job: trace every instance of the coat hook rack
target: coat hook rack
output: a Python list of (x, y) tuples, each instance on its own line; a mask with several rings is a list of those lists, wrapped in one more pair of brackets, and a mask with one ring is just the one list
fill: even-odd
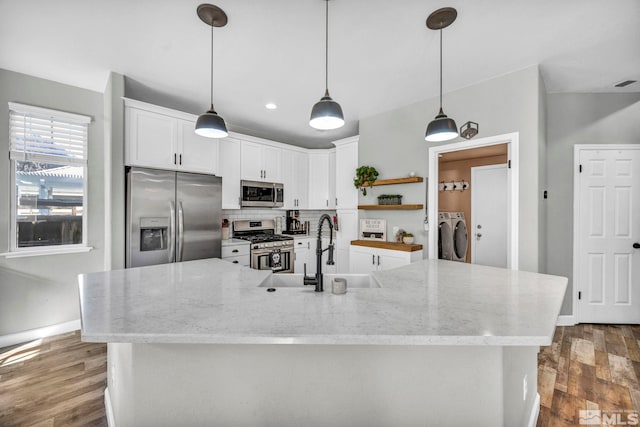
[(439, 191), (464, 191), (469, 189), (469, 182), (462, 180), (457, 181), (441, 181), (439, 184)]

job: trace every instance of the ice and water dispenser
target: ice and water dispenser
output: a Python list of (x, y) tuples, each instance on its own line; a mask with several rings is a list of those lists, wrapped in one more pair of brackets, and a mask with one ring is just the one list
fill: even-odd
[(169, 223), (170, 219), (166, 217), (142, 217), (140, 220), (140, 251), (145, 251), (166, 250), (168, 243)]

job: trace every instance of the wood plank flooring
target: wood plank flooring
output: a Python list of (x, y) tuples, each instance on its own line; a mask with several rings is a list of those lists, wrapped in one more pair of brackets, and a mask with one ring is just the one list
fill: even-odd
[[(106, 380), (106, 345), (80, 342), (80, 333), (78, 331), (35, 341), (8, 349), (0, 349), (0, 427), (22, 426), (43, 427), (72, 426), (106, 426), (103, 397)], [(537, 427), (579, 426), (578, 410), (585, 409), (640, 411), (640, 326), (577, 325), (573, 327), (557, 327), (552, 346), (540, 348), (538, 373), (538, 391), (541, 397), (541, 407)]]
[[(571, 327), (557, 327), (551, 347), (542, 347), (538, 359), (538, 390), (541, 400), (541, 407), (537, 427), (579, 426), (579, 410), (599, 410), (607, 416), (620, 417), (621, 421), (631, 421), (630, 414), (640, 414), (640, 326), (583, 324)], [(616, 417), (615, 422), (621, 424)]]
[(68, 333), (38, 340), (8, 349), (0, 349), (0, 427), (19, 426), (55, 427), (60, 426), (106, 426), (104, 403), (104, 389), (106, 385), (106, 344), (81, 343), (79, 331)]

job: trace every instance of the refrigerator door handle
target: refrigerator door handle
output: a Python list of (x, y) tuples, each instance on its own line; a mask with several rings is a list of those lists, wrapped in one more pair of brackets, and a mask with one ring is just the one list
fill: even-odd
[(181, 200), (178, 204), (178, 230), (177, 237), (178, 241), (177, 248), (177, 257), (176, 262), (181, 262), (183, 257), (184, 241), (184, 215), (183, 208)]
[(174, 262), (175, 252), (175, 229), (174, 231), (175, 223), (175, 206), (173, 201), (169, 201), (170, 209), (170, 217), (168, 234), (169, 238), (168, 247), (169, 251), (168, 252), (168, 262), (170, 263)]

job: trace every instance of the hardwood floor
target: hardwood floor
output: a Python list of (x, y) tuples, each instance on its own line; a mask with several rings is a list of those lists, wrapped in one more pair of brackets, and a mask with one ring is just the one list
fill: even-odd
[[(0, 427), (21, 426), (54, 427), (61, 426), (106, 426), (103, 393), (106, 383), (106, 345), (80, 342), (80, 333), (78, 331), (35, 341), (8, 349), (0, 349)], [(542, 348), (539, 356), (538, 383), (541, 405), (537, 427), (579, 426), (579, 410), (598, 409), (608, 413), (615, 410), (640, 412), (640, 326), (579, 325), (572, 327), (557, 327), (552, 346)], [(622, 412), (622, 421), (630, 413)]]
[(579, 410), (601, 410), (603, 417), (613, 417), (617, 425), (624, 425), (619, 421), (633, 421), (632, 414), (637, 417), (640, 412), (640, 326), (595, 325), (586, 324), (570, 327), (558, 327), (551, 346), (542, 348), (539, 354), (538, 379), (538, 389), (541, 400), (541, 407), (537, 427), (579, 426)]
[(103, 395), (106, 384), (106, 344), (81, 343), (79, 330), (71, 333), (64, 334), (38, 340), (8, 349), (0, 349), (0, 426), (29, 426), (46, 427), (69, 426), (106, 426)]

